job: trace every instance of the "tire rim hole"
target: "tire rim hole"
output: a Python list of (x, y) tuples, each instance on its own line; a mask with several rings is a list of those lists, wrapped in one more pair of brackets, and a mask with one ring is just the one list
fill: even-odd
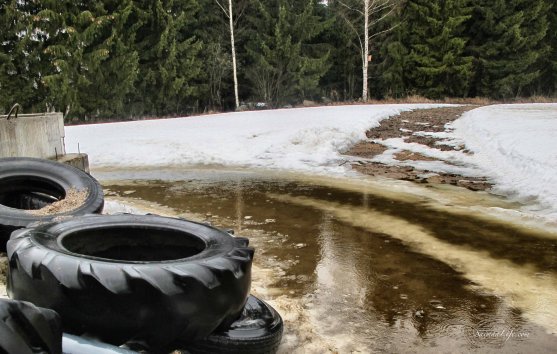
[(205, 249), (205, 242), (200, 238), (185, 232), (169, 229), (160, 229), (128, 226), (90, 229), (73, 232), (62, 237), (61, 245), (70, 252), (90, 257), (121, 261), (148, 262), (167, 261), (192, 257)]
[(66, 194), (64, 188), (58, 184), (48, 179), (32, 176), (18, 176), (6, 178), (0, 180), (0, 204), (12, 208), (24, 210), (38, 210), (43, 208), (48, 205), (61, 200), (65, 198)]

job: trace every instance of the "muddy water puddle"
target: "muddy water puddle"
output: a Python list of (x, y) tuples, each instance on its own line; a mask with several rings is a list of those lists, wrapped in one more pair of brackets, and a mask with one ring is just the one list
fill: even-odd
[(144, 176), (119, 174), (99, 175), (107, 191), (109, 209), (118, 211), (116, 205), (125, 204), (123, 211), (143, 211), (183, 217), (209, 222), (218, 227), (234, 229), (237, 235), (249, 237), (256, 250), (254, 268), (253, 293), (269, 301), (284, 317), (286, 329), (280, 353), (363, 352), (401, 353), (406, 352), (461, 353), (470, 352), (541, 353), (557, 351), (557, 234), (517, 226), (472, 213), (455, 213), (446, 205), (437, 208), (428, 200), (366, 188), (335, 186), (334, 182), (326, 183), (254, 173), (201, 170), (171, 175)]

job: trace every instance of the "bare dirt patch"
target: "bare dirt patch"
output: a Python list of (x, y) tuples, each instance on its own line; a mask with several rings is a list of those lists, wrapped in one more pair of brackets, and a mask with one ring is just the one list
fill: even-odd
[(436, 133), (445, 131), (445, 125), (457, 119), (464, 113), (473, 109), (478, 108), (478, 106), (461, 106), (459, 107), (450, 107), (430, 109), (421, 109), (408, 112), (404, 112), (397, 116), (383, 121), (379, 127), (370, 130), (366, 132), (366, 136), (370, 139), (384, 139), (406, 137), (408, 142), (413, 142), (429, 146), (428, 147), (452, 150), (453, 148), (446, 146), (437, 145), (438, 140), (430, 137), (418, 136), (412, 134), (415, 132), (425, 132)]
[(386, 151), (388, 149), (384, 146), (376, 143), (363, 141), (358, 143), (351, 148), (349, 154), (353, 156), (363, 157), (365, 158), (374, 156), (379, 155)]
[(402, 161), (406, 161), (410, 160), (415, 161), (435, 161), (435, 159), (424, 155), (419, 153), (408, 151), (407, 152), (406, 150), (399, 153), (394, 156), (397, 160)]
[[(416, 135), (412, 133), (419, 132), (438, 133), (445, 132), (445, 125), (457, 119), (464, 113), (479, 106), (469, 106), (451, 107), (417, 110), (403, 113), (382, 122), (380, 126), (367, 131), (366, 135), (370, 140), (375, 139), (405, 138), (405, 142), (421, 144), (441, 151), (460, 150), (464, 147), (456, 147), (440, 144), (440, 139), (429, 136)], [(488, 182), (486, 178), (462, 176), (454, 174), (436, 173), (426, 170), (420, 170), (410, 166), (395, 166), (369, 161), (361, 160), (352, 164), (353, 168), (361, 173), (373, 176), (379, 176), (422, 183), (449, 184), (466, 188), (476, 191), (490, 189), (492, 185)], [(370, 159), (385, 152), (387, 148), (379, 143), (370, 141), (363, 141), (358, 143), (344, 154), (365, 159)], [(393, 156), (402, 163), (409, 161), (435, 161), (435, 159), (421, 154), (409, 151), (403, 151)]]

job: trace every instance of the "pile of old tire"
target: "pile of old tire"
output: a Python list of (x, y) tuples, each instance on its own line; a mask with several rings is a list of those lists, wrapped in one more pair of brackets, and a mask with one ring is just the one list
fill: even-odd
[(62, 352), (62, 328), (60, 318), (56, 312), (51, 310), (37, 307), (30, 303), (26, 302), (3, 299), (0, 302), (0, 353), (14, 353), (23, 354), (46, 353), (57, 354)]
[[(30, 224), (37, 221), (48, 221), (59, 217), (101, 213), (104, 205), (104, 198), (101, 186), (91, 175), (71, 166), (43, 159), (29, 158), (0, 158), (0, 251), (5, 250), (5, 244), (14, 230), (26, 227)], [(51, 204), (63, 201), (69, 193), (74, 193), (83, 197), (76, 201), (65, 200), (68, 202), (63, 210), (43, 213), (39, 210)]]
[(34, 224), (13, 233), (7, 245), (9, 262), (8, 293), (11, 298), (31, 302), (38, 306), (52, 309), (60, 314), (65, 331), (75, 335), (90, 334), (110, 344), (134, 343), (151, 352), (165, 352), (180, 347), (191, 353), (272, 353), (276, 351), (282, 335), (282, 321), (278, 313), (262, 301), (249, 295), (253, 249), (248, 246), (248, 241), (207, 225), (184, 220), (150, 215), (123, 215), (90, 215)]
[(17, 354), (130, 354), (137, 354), (137, 352), (109, 345), (92, 339), (75, 336), (63, 333), (60, 316), (53, 310), (38, 307), (28, 302), (6, 299), (0, 299), (0, 353)]
[(270, 305), (254, 296), (250, 295), (245, 305), (240, 318), (227, 327), (218, 329), (207, 337), (200, 340), (187, 342), (182, 347), (186, 348), (192, 354), (208, 354), (212, 353), (235, 354), (239, 353), (250, 354), (267, 354), (276, 353), (281, 342), (283, 327), (282, 318)]

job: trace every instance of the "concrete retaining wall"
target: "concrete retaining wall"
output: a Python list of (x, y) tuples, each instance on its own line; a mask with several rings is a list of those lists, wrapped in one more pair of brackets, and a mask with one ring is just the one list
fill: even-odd
[(6, 116), (0, 116), (0, 157), (26, 157), (51, 158), (65, 154), (64, 141), (64, 130), (63, 115), (60, 113), (48, 113), (44, 114), (21, 114), (16, 118), (12, 115), (9, 121)]
[(77, 168), (85, 172), (90, 173), (89, 165), (88, 156), (87, 154), (79, 153), (81, 154), (74, 153), (72, 154), (67, 154), (58, 158), (57, 161)]

